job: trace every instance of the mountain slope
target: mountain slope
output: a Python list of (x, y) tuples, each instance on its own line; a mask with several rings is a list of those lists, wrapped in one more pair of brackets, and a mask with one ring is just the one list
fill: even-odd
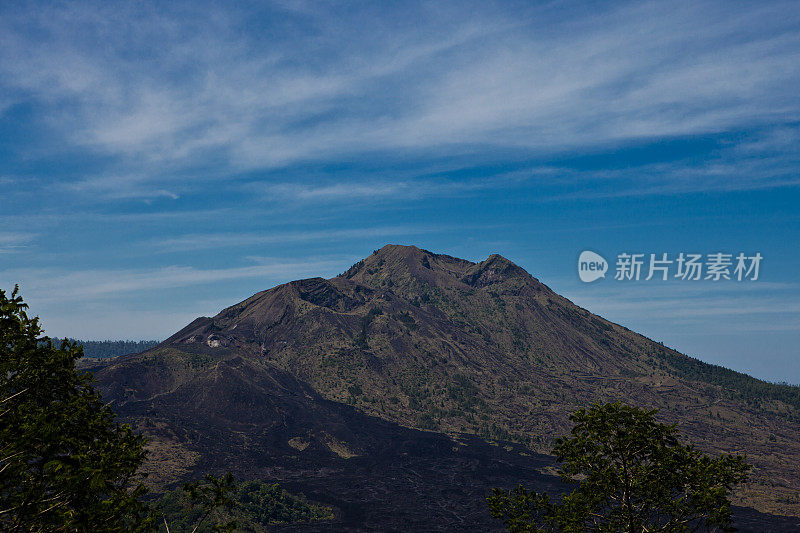
[[(569, 431), (568, 413), (592, 403), (619, 400), (659, 410), (663, 419), (677, 423), (690, 438), (709, 452), (746, 452), (757, 468), (740, 501), (766, 511), (800, 515), (800, 477), (794, 467), (800, 457), (797, 388), (775, 386), (693, 360), (571, 304), (504, 257), (494, 255), (479, 264), (406, 246), (383, 247), (336, 278), (299, 280), (263, 291), (213, 317), (199, 318), (152, 350), (113, 362), (96, 370), (104, 393), (132, 420), (147, 421), (168, 441), (203, 455), (211, 452), (181, 432), (200, 419), (220, 437), (231, 430), (252, 441), (265, 428), (281, 428), (264, 449), (288, 453), (289, 440), (321, 453), (336, 448), (346, 457), (368, 449), (369, 435), (358, 432), (315, 403), (350, 404), (356, 412), (403, 426), (517, 442), (539, 452), (547, 451), (553, 439)], [(215, 400), (222, 397), (237, 398), (228, 405)], [(313, 407), (295, 400), (315, 398)], [(261, 375), (258, 385), (246, 378)], [(221, 383), (225, 392), (210, 393)], [(294, 413), (289, 421), (280, 413)]]

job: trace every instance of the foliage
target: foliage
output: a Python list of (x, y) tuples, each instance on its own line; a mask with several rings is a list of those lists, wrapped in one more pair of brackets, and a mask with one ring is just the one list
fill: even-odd
[(555, 502), (547, 495), (527, 491), (523, 486), (511, 491), (495, 489), (488, 499), (491, 516), (501, 519), (509, 530), (515, 533), (553, 531), (576, 532), (580, 531), (671, 532), (690, 531), (702, 527), (731, 531), (730, 493), (736, 485), (745, 481), (750, 467), (741, 456), (724, 455), (712, 459), (678, 440), (676, 426), (657, 422), (654, 412), (614, 403), (579, 410), (570, 417), (575, 424), (570, 436), (558, 439), (553, 451), (562, 464), (560, 475), (564, 481), (578, 485), (576, 489)]
[(144, 438), (133, 433), (130, 427), (116, 422), (114, 413), (102, 402), (99, 393), (92, 387), (90, 375), (76, 371), (75, 361), (83, 355), (81, 347), (67, 340), (57, 345), (43, 334), (37, 318), (28, 318), (25, 305), (16, 287), (9, 297), (0, 289), (0, 528), (4, 531), (80, 531), (129, 532), (149, 530), (157, 517), (140, 499), (146, 490), (136, 472), (145, 457)]
[(741, 398), (749, 402), (760, 404), (765, 401), (778, 400), (796, 408), (800, 409), (800, 386), (791, 385), (784, 383), (779, 384), (767, 382), (739, 372), (717, 365), (711, 364), (662, 348), (658, 354), (672, 367), (676, 370), (676, 374), (682, 378), (700, 381), (722, 387), (725, 391)]
[(304, 522), (316, 520), (324, 520), (334, 518), (331, 509), (308, 503), (304, 498), (289, 493), (278, 485), (254, 481), (242, 484), (237, 494), (237, 500), (243, 515), (252, 522), (263, 525), (287, 522)]
[(495, 518), (501, 519), (509, 532), (514, 533), (526, 533), (558, 531), (557, 523), (553, 514), (553, 507), (547, 494), (530, 491), (521, 485), (510, 492), (495, 487), (491, 496), (487, 499), (491, 515)]
[[(190, 526), (192, 533), (199, 531), (211, 531), (217, 533), (229, 533), (237, 529), (237, 521), (228, 518), (227, 511), (234, 507), (236, 503), (231, 494), (236, 488), (234, 476), (229, 472), (220, 478), (211, 474), (207, 474), (204, 481), (197, 481), (184, 484), (183, 489), (186, 496), (185, 500), (188, 504), (188, 508), (180, 524), (172, 524), (183, 526), (183, 530), (188, 531)], [(212, 525), (206, 521), (212, 514), (216, 516), (216, 523)]]
[(412, 315), (408, 311), (404, 311), (396, 314), (394, 316), (395, 319), (401, 322), (408, 328), (412, 330), (417, 329), (418, 325)]
[(475, 407), (482, 407), (485, 403), (481, 396), (480, 391), (466, 374), (457, 373), (452, 376), (452, 381), (446, 384), (447, 393), (449, 398), (454, 400), (459, 409), (466, 412), (475, 412)]
[(361, 320), (361, 331), (355, 339), (356, 346), (364, 350), (370, 349), (367, 342), (367, 331), (369, 326), (376, 317), (382, 315), (383, 313), (381, 309), (374, 306)]
[[(144, 437), (133, 433), (129, 426), (117, 423), (114, 414), (93, 387), (90, 374), (76, 371), (75, 361), (83, 356), (83, 348), (75, 342), (66, 339), (58, 343), (43, 335), (37, 318), (28, 318), (25, 305), (16, 287), (9, 297), (0, 289), (0, 530), (10, 532), (65, 532), (88, 531), (105, 533), (151, 531), (158, 527), (159, 514), (143, 500), (146, 490), (137, 471), (146, 456)], [(228, 532), (238, 529), (236, 517), (243, 516), (243, 527), (274, 522), (331, 518), (331, 510), (311, 505), (273, 485), (248, 482), (238, 488), (231, 473), (218, 478), (208, 474), (204, 480), (185, 484), (181, 499), (173, 493), (166, 494), (160, 506), (168, 516), (178, 515), (171, 530)]]
[(235, 522), (236, 531), (264, 532), (269, 525), (281, 523), (304, 522), (331, 519), (333, 515), (330, 509), (308, 503), (304, 498), (290, 494), (277, 484), (271, 484), (258, 481), (247, 481), (238, 486), (227, 485), (228, 492), (223, 503), (215, 509), (219, 526), (204, 522), (200, 523), (203, 517), (203, 509), (198, 500), (192, 500), (185, 486), (183, 491), (169, 491), (160, 501), (159, 506), (166, 517), (172, 531), (190, 531), (193, 524), (198, 525), (197, 533), (205, 533), (229, 530), (221, 529)]

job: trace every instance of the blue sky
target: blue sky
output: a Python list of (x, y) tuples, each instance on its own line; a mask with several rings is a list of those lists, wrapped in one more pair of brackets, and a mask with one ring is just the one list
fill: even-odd
[[(769, 379), (800, 383), (800, 89), (800, 6), (795, 2), (698, 2), (665, 2), (251, 3), (2, 3), (0, 18), (0, 288), (17, 284), (50, 335), (86, 338), (164, 338), (198, 315), (211, 315), (257, 291), (295, 278), (334, 275), (385, 243), (409, 244), (478, 261), (495, 252), (506, 256), (579, 305), (691, 355)], [(613, 262), (618, 253), (760, 252), (764, 257), (758, 282), (578, 281), (576, 261), (582, 249), (595, 250)]]

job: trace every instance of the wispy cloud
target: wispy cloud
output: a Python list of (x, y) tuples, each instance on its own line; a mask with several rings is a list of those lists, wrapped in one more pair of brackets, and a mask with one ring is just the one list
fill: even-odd
[(599, 198), (608, 197), (683, 194), (708, 191), (727, 192), (799, 186), (800, 182), (797, 169), (800, 164), (800, 153), (797, 149), (797, 143), (800, 139), (800, 128), (796, 125), (787, 125), (776, 129), (758, 130), (745, 135), (738, 135), (736, 141), (720, 141), (716, 148), (699, 160), (694, 156), (676, 158), (668, 162), (646, 163), (619, 168), (579, 170), (565, 169), (560, 176), (578, 182), (602, 186), (562, 195), (553, 195), (549, 199)]
[(310, 241), (321, 241), (332, 242), (368, 238), (390, 238), (396, 236), (418, 236), (424, 234), (451, 231), (455, 228), (451, 226), (388, 226), (354, 229), (335, 229), (311, 231), (293, 231), (277, 230), (273, 232), (256, 233), (244, 232), (230, 233), (222, 232), (199, 234), (188, 234), (149, 242), (147, 245), (169, 252), (238, 247), (250, 247), (256, 245), (283, 243), (298, 243)]
[(566, 294), (577, 304), (595, 313), (639, 331), (657, 330), (662, 331), (673, 331), (679, 327), (681, 334), (714, 333), (726, 332), (730, 333), (783, 331), (800, 332), (800, 305), (796, 301), (800, 293), (800, 287), (797, 283), (743, 282), (714, 283), (710, 282), (622, 283), (612, 282), (605, 287), (591, 287), (583, 286), (565, 290)]
[(343, 202), (360, 202), (366, 199), (376, 201), (395, 201), (420, 199), (432, 197), (448, 197), (477, 192), (497, 185), (502, 181), (509, 181), (506, 176), (490, 176), (478, 180), (418, 179), (400, 181), (389, 179), (374, 179), (363, 181), (328, 181), (320, 183), (264, 183), (254, 182), (247, 184), (246, 188), (260, 193), (265, 200), (276, 201), (290, 200), (301, 204), (310, 203)]
[(215, 269), (200, 269), (188, 266), (176, 266), (143, 269), (75, 270), (42, 269), (10, 270), (0, 271), (0, 283), (9, 286), (19, 283), (27, 298), (39, 302), (82, 301), (121, 295), (133, 292), (154, 291), (215, 283), (234, 280), (261, 278), (264, 283), (273, 283), (279, 280), (286, 281), (304, 276), (315, 276), (325, 272), (332, 272), (341, 267), (344, 261), (327, 259), (295, 261), (273, 259), (263, 264)]
[(116, 176), (95, 176), (88, 178), (83, 178), (63, 184), (62, 188), (74, 191), (80, 194), (88, 193), (107, 199), (122, 199), (137, 198), (145, 200), (164, 197), (176, 200), (181, 196), (175, 192), (161, 188), (150, 176), (142, 175), (120, 175)]
[[(792, 88), (800, 84), (800, 49), (797, 45), (798, 12), (790, 3), (740, 4), (701, 2), (680, 5), (649, 1), (577, 14), (548, 6), (506, 12), (479, 5), (408, 6), (395, 14), (317, 7), (307, 12), (273, 6), (260, 13), (208, 6), (201, 10), (140, 4), (122, 9), (72, 4), (5, 13), (0, 28), (0, 70), (7, 100), (38, 103), (40, 116), (65, 149), (76, 147), (120, 158), (111, 171), (76, 179), (73, 187), (113, 198), (177, 196), (175, 179), (185, 183), (186, 170), (211, 165), (214, 180), (243, 170), (280, 167), (298, 161), (348, 158), (356, 154), (409, 150), (419, 154), (462, 153), (513, 147), (541, 153), (674, 136), (708, 134), (800, 120), (800, 102)], [(393, 187), (355, 186), (298, 187), (293, 196), (326, 199), (351, 193), (383, 193)], [(768, 172), (758, 172), (738, 187), (758, 187), (759, 180), (774, 181)], [(256, 33), (247, 21), (258, 16), (271, 30)], [(695, 175), (699, 190), (707, 180), (715, 188), (713, 176)]]
[(0, 254), (19, 251), (27, 246), (37, 235), (33, 233), (21, 232), (4, 232), (0, 231)]

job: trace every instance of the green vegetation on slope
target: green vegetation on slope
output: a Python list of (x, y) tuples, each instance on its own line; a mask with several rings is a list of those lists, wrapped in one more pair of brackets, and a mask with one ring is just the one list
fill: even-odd
[[(267, 531), (267, 526), (282, 523), (304, 522), (333, 519), (333, 513), (331, 509), (307, 502), (302, 496), (293, 495), (282, 488), (276, 483), (272, 484), (259, 481), (249, 481), (241, 484), (232, 495), (233, 505), (228, 509), (220, 510), (220, 516), (215, 519), (222, 522), (236, 521), (236, 531), (260, 533)], [(204, 510), (193, 505), (185, 491), (175, 490), (166, 493), (160, 501), (159, 508), (166, 517), (172, 531), (189, 531), (200, 519)], [(209, 533), (213, 531), (214, 522), (202, 522), (197, 531)]]
[(659, 354), (671, 366), (676, 370), (675, 374), (681, 378), (699, 381), (719, 386), (751, 404), (761, 405), (761, 403), (776, 400), (800, 409), (800, 387), (787, 384), (777, 384), (761, 380), (745, 374), (721, 366), (708, 363), (665, 349)]

